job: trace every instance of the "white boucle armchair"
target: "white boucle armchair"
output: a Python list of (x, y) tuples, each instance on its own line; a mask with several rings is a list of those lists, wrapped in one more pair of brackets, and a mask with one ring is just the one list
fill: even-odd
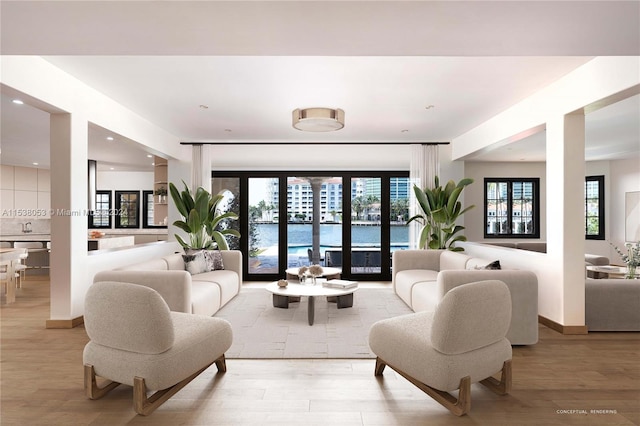
[[(99, 399), (120, 384), (133, 386), (134, 409), (139, 414), (148, 415), (215, 362), (219, 372), (226, 372), (225, 354), (232, 342), (232, 332), (230, 324), (224, 319), (170, 311), (166, 303), (156, 290), (140, 285), (115, 282), (95, 282), (86, 293), (84, 319), (86, 331), (90, 339), (83, 351), (85, 393), (91, 399)], [(104, 377), (108, 381), (101, 387), (97, 386), (96, 376)], [(147, 398), (147, 390), (158, 391)]]
[[(457, 286), (446, 293), (434, 312), (420, 312), (378, 321), (371, 328), (369, 336), (370, 349), (376, 354), (375, 376), (381, 376), (386, 364), (459, 417), (470, 411), (470, 384), (479, 382), (498, 394), (507, 394), (511, 387), (511, 368), (512, 350), (510, 342), (505, 338), (511, 319), (511, 299), (508, 287), (502, 282), (495, 279)], [(500, 382), (491, 376), (498, 372), (503, 373)], [(458, 389), (459, 393), (457, 400), (449, 393)]]

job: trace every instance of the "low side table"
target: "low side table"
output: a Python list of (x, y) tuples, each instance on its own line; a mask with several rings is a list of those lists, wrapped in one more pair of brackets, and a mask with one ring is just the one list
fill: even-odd
[(297, 297), (308, 297), (308, 322), (310, 326), (314, 324), (315, 308), (315, 298), (319, 296), (336, 297), (338, 309), (349, 308), (353, 306), (353, 300), (354, 292), (357, 291), (358, 287), (346, 289), (339, 289), (323, 287), (321, 284), (311, 285), (289, 283), (287, 287), (279, 287), (276, 281), (267, 285), (265, 289), (273, 294), (273, 307), (288, 309), (290, 298)]

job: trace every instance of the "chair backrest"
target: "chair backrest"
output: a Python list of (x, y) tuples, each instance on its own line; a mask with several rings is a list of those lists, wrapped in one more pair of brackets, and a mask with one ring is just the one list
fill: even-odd
[(89, 289), (85, 298), (85, 308), (84, 319), (86, 332), (92, 341), (101, 345), (127, 351), (148, 354), (156, 354), (164, 352), (173, 346), (174, 338), (173, 324), (168, 306), (158, 292), (150, 288), (135, 284), (115, 282), (96, 282)]
[(462, 285), (454, 288), (447, 292), (436, 308), (431, 331), (431, 343), (437, 351), (447, 354), (458, 354), (471, 351), (503, 340), (510, 326), (512, 310), (510, 293), (506, 284), (498, 280), (488, 280)]
[(325, 265), (329, 267), (338, 267), (342, 266), (342, 253), (339, 251), (331, 251), (327, 250), (325, 253)]

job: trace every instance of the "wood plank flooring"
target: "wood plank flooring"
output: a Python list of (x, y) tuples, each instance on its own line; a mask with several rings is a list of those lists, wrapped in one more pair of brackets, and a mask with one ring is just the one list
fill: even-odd
[(1, 307), (0, 389), (1, 393), (0, 421), (1, 425), (113, 425), (136, 424), (171, 425), (437, 425), (640, 425), (640, 333), (594, 333), (584, 336), (564, 336), (540, 325), (541, 340), (537, 345), (514, 348), (513, 371), (513, 389), (510, 395), (501, 398), (479, 385), (472, 385), (472, 403), (470, 415), (460, 418), (455, 417), (389, 368), (381, 380), (374, 377), (374, 360), (227, 360), (228, 372), (220, 376), (213, 365), (149, 417), (138, 416), (132, 411), (132, 389), (122, 385), (101, 400), (90, 401), (83, 394), (82, 348), (88, 339), (83, 327), (67, 330), (45, 329), (45, 322), (49, 317), (49, 282), (33, 276), (17, 292), (17, 303)]

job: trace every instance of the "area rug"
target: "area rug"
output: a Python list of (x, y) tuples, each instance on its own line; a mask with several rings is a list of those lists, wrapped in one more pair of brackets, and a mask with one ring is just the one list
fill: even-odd
[(368, 335), (371, 325), (379, 320), (405, 314), (412, 313), (411, 309), (390, 289), (360, 288), (355, 292), (353, 307), (349, 308), (337, 309), (336, 303), (327, 302), (325, 297), (317, 297), (315, 303), (315, 320), (312, 326), (308, 326), (307, 311), (307, 298), (303, 297), (300, 302), (291, 303), (287, 309), (273, 307), (271, 293), (264, 289), (244, 289), (231, 301), (214, 315), (226, 319), (231, 323), (233, 332), (233, 344), (225, 355), (231, 359), (319, 358), (375, 358), (368, 345)]

